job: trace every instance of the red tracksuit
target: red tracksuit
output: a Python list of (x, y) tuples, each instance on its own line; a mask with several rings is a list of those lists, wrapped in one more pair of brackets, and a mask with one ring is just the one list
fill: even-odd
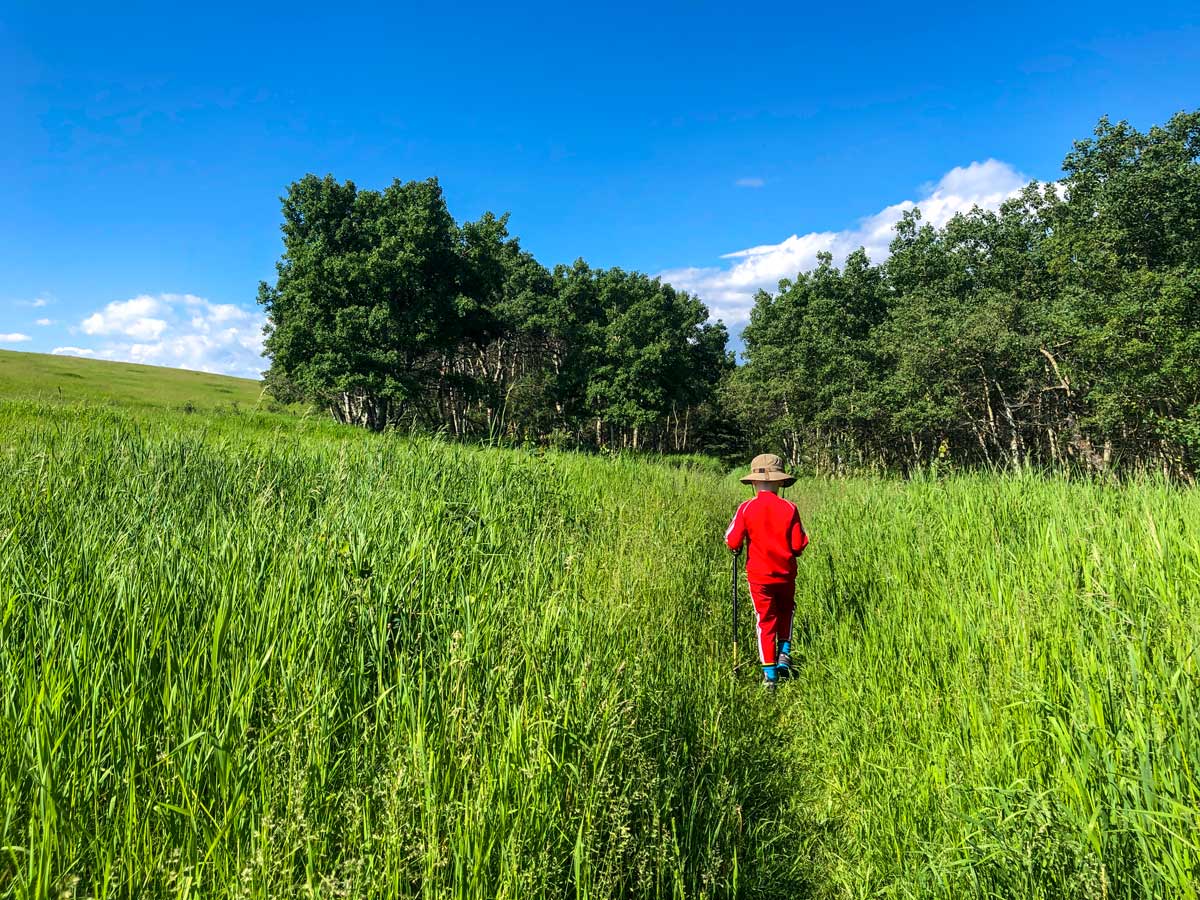
[(747, 538), (749, 545), (746, 572), (757, 618), (760, 654), (764, 666), (777, 664), (777, 645), (790, 641), (795, 604), (796, 559), (809, 543), (795, 505), (771, 492), (760, 492), (753, 498), (740, 505), (726, 533), (726, 542), (731, 550), (737, 550)]

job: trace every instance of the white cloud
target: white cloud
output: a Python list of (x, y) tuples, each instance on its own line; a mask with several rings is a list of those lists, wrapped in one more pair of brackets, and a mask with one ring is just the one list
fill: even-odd
[(31, 337), (28, 335), (21, 333), (7, 333), (3, 334), (0, 334), (0, 343), (16, 343), (30, 341)]
[(935, 184), (925, 187), (922, 199), (901, 201), (860, 220), (856, 227), (837, 231), (813, 232), (790, 237), (779, 243), (750, 248), (722, 255), (721, 259), (736, 260), (732, 265), (672, 269), (659, 273), (663, 280), (700, 297), (708, 305), (713, 318), (737, 326), (748, 320), (755, 293), (761, 289), (775, 291), (779, 281), (815, 267), (819, 253), (828, 251), (839, 265), (853, 251), (863, 246), (872, 260), (878, 262), (887, 256), (895, 225), (905, 212), (919, 206), (923, 222), (941, 227), (956, 214), (975, 208), (996, 209), (1007, 199), (1016, 195), (1031, 180), (1006, 163), (991, 159), (952, 169)]
[(81, 323), (82, 330), (89, 335), (109, 336), (116, 335), (145, 341), (157, 339), (167, 327), (167, 321), (161, 317), (165, 304), (159, 299), (146, 294), (128, 300), (111, 302), (102, 310), (84, 319)]
[(752, 188), (762, 188), (765, 184), (765, 180), (760, 177), (744, 177), (736, 180), (735, 185), (739, 187)]
[(36, 325), (43, 327), (47, 327), (56, 324), (55, 320), (47, 318), (40, 318), (35, 321)]
[(36, 308), (39, 308), (47, 306), (49, 302), (45, 297), (39, 297), (31, 301), (30, 305)]
[(79, 356), (95, 356), (96, 354), (94, 350), (87, 348), (83, 348), (71, 346), (55, 347), (51, 352), (54, 355)]
[(217, 304), (195, 294), (142, 295), (123, 301), (115, 301), (82, 320), (80, 327), (86, 334), (112, 339), (93, 350), (65, 347), (53, 351), (73, 355), (93, 355), (107, 359), (257, 378), (265, 368), (262, 350), (264, 317), (260, 311), (245, 309), (233, 304)]

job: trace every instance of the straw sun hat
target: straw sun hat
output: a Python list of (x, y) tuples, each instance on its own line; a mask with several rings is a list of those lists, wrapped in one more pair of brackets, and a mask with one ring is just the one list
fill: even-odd
[(761, 454), (752, 459), (750, 473), (740, 479), (742, 483), (749, 484), (760, 482), (779, 483), (783, 488), (795, 483), (795, 478), (785, 472), (783, 462), (779, 456), (772, 454)]

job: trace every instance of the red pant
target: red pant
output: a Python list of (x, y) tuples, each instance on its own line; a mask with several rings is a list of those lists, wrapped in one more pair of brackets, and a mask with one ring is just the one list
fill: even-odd
[(791, 639), (792, 626), (795, 607), (795, 581), (782, 583), (762, 584), (749, 583), (749, 587), (757, 619), (760, 655), (763, 665), (773, 665), (777, 663), (778, 646)]

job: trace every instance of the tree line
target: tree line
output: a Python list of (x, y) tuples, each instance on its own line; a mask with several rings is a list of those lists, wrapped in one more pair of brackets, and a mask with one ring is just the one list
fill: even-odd
[(1127, 124), (1101, 119), (1092, 138), (1078, 142), (1063, 163), (1065, 178), (1052, 184), (1033, 183), (994, 213), (977, 209), (938, 228), (923, 223), (916, 209), (899, 222), (887, 262), (875, 265), (859, 250), (838, 269), (827, 255), (816, 268), (759, 295), (744, 333), (746, 362), (731, 378), (724, 397), (753, 446), (774, 445), (796, 464), (832, 471), (867, 468), (905, 470), (941, 462), (956, 465), (1076, 467), (1094, 470), (1149, 466), (1173, 477), (1192, 477), (1200, 456), (1200, 113), (1177, 113), (1166, 125), (1141, 133)]
[(712, 453), (732, 460), (767, 448), (779, 451), (794, 465), (819, 471), (906, 470), (928, 466), (1150, 467), (1187, 479), (1200, 467), (1200, 112), (1191, 112), (1145, 132), (1105, 119), (1065, 157), (1061, 181), (1031, 184), (995, 212), (976, 209), (933, 228), (913, 209), (898, 223), (888, 259), (874, 264), (861, 249), (836, 266), (831, 258), (758, 296), (745, 332), (744, 365), (735, 365), (724, 324), (712, 322), (701, 300), (642, 273), (593, 268), (582, 260), (547, 270), (508, 233), (507, 216), (487, 215), (459, 224), (451, 217), (436, 179), (394, 184), (379, 192), (310, 175), (291, 185), (283, 199), (283, 250), (274, 283), (259, 286), (267, 317), (268, 387), (277, 398), (315, 403), (341, 421), (376, 429), (395, 427), (439, 430), (460, 438), (489, 437), (558, 445)]
[(267, 316), (268, 388), (279, 400), (316, 403), (340, 421), (375, 429), (394, 427), (439, 430), (460, 438), (485, 437), (684, 453), (699, 448), (718, 407), (718, 394), (733, 366), (724, 325), (708, 322), (709, 311), (698, 299), (642, 273), (589, 267), (583, 260), (548, 271), (507, 232), (507, 217), (490, 213), (459, 225), (450, 215), (437, 179), (392, 184), (383, 191), (360, 190), (352, 183), (310, 175), (290, 185), (283, 200), (283, 252), (274, 284), (262, 283), (258, 294)]

